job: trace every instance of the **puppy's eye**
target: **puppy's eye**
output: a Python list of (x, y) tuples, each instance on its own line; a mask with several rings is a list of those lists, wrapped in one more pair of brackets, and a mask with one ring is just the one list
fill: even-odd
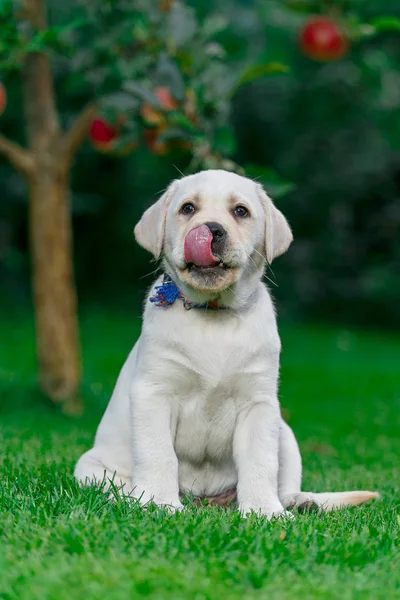
[(191, 203), (186, 203), (182, 206), (181, 211), (181, 213), (185, 215), (190, 215), (194, 213), (195, 211), (195, 206)]
[(234, 214), (236, 217), (243, 218), (249, 216), (249, 214), (248, 210), (244, 206), (240, 205), (234, 209)]

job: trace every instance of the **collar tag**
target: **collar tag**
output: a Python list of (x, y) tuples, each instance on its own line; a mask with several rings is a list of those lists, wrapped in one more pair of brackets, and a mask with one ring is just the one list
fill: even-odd
[(150, 297), (149, 299), (151, 303), (158, 307), (165, 307), (170, 306), (175, 303), (176, 299), (184, 299), (182, 294), (174, 282), (169, 275), (165, 274), (161, 285), (155, 287), (156, 293), (155, 295)]
[(157, 307), (164, 308), (173, 305), (178, 300), (182, 300), (185, 309), (190, 310), (194, 308), (210, 310), (221, 310), (226, 309), (229, 307), (219, 305), (217, 300), (212, 300), (206, 303), (201, 304), (197, 304), (188, 300), (184, 296), (170, 276), (168, 274), (164, 274), (163, 281), (161, 285), (155, 287), (156, 293), (152, 296), (150, 296), (149, 301)]

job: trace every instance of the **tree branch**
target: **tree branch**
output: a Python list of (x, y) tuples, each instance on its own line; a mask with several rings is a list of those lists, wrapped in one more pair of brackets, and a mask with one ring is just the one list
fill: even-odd
[(97, 112), (96, 104), (92, 103), (85, 107), (75, 120), (68, 131), (64, 134), (63, 143), (65, 160), (69, 162), (71, 161), (79, 146), (88, 132), (91, 123)]
[(33, 153), (23, 148), (19, 145), (13, 142), (0, 133), (0, 154), (6, 157), (13, 166), (25, 176), (29, 176), (34, 170), (35, 162)]

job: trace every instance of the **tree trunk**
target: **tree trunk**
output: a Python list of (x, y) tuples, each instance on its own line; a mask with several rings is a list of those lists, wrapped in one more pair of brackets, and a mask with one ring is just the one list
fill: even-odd
[[(77, 412), (79, 405), (76, 395), (80, 377), (80, 358), (76, 309), (76, 295), (73, 277), (71, 227), (68, 197), (68, 174), (70, 166), (70, 158), (65, 148), (65, 140), (61, 131), (55, 99), (54, 88), (49, 57), (44, 53), (32, 52), (25, 57), (22, 72), (22, 80), (28, 144), (35, 161), (35, 168), (28, 177), (33, 288), (36, 319), (36, 332), (40, 382), (43, 392), (53, 400), (62, 402), (65, 409), (70, 412)], [(47, 26), (44, 0), (23, 0), (23, 15), (36, 31), (44, 30)]]
[(68, 197), (68, 177), (58, 169), (51, 169), (48, 165), (38, 162), (36, 174), (29, 181), (30, 235), (31, 243), (33, 287), (36, 318), (36, 335), (40, 385), (45, 394), (55, 401), (62, 401), (67, 412), (76, 412), (79, 407), (76, 395), (80, 377), (80, 367), (78, 333), (76, 310), (76, 295), (73, 277), (71, 227)]
[[(25, 55), (22, 72), (22, 82), (27, 135), (29, 148), (25, 149), (6, 137), (0, 134), (0, 151), (27, 180), (29, 189), (30, 232), (32, 261), (32, 271), (36, 324), (37, 350), (39, 366), (39, 378), (43, 392), (53, 400), (62, 402), (65, 412), (76, 413), (82, 409), (77, 394), (80, 377), (80, 349), (78, 336), (77, 307), (72, 261), (72, 232), (69, 205), (68, 175), (74, 155), (87, 132), (97, 110), (94, 102), (86, 106), (65, 134), (61, 130), (56, 105), (49, 57), (45, 53), (31, 52)], [(47, 24), (44, 0), (22, 0), (20, 17), (30, 23), (34, 31), (44, 31)]]

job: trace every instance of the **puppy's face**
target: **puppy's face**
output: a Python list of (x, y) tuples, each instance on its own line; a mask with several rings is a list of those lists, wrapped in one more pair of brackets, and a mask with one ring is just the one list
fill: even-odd
[(135, 231), (137, 241), (157, 257), (163, 253), (167, 269), (184, 283), (195, 290), (217, 294), (248, 275), (262, 272), (265, 260), (269, 262), (287, 249), (292, 239), (291, 231), (283, 215), (277, 210), (260, 185), (248, 179), (226, 171), (210, 170), (186, 177), (172, 183), (158, 202), (145, 212)]
[(250, 180), (228, 173), (214, 175), (209, 173), (186, 177), (178, 185), (172, 196), (166, 217), (164, 252), (165, 259), (182, 281), (196, 290), (218, 292), (229, 287), (239, 279), (244, 272), (262, 268), (265, 258), (263, 250), (265, 223), (264, 211), (254, 185)]

